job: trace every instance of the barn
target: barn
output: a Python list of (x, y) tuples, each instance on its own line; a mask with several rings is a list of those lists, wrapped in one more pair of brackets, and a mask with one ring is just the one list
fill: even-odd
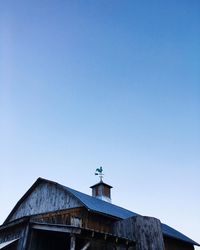
[(113, 249), (126, 250), (124, 249), (135, 250), (193, 250), (195, 245), (199, 247), (199, 244), (176, 230), (167, 225), (162, 223), (156, 218), (149, 217), (140, 215), (111, 203), (111, 186), (102, 181), (92, 186), (92, 196), (80, 192), (52, 181), (41, 178), (38, 178), (36, 181), (17, 203), (5, 221), (0, 227), (0, 249), (11, 250), (73, 250), (87, 250), (95, 249), (100, 250)]

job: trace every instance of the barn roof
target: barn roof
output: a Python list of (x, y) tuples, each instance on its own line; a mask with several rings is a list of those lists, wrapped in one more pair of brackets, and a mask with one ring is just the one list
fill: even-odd
[[(126, 219), (133, 216), (140, 215), (138, 214), (118, 206), (112, 204), (93, 197), (80, 192), (64, 186), (62, 187), (64, 188), (78, 198), (88, 209), (93, 211), (96, 212), (105, 214), (123, 219)], [(164, 235), (176, 239), (181, 240), (190, 244), (199, 246), (199, 244), (183, 234), (171, 227), (167, 225), (162, 223), (162, 230)]]
[(163, 234), (169, 237), (179, 240), (181, 240), (188, 243), (193, 245), (200, 246), (199, 244), (183, 234), (171, 227), (163, 223), (162, 224), (162, 228)]
[(137, 214), (133, 212), (118, 206), (113, 204), (94, 197), (88, 195), (64, 186), (62, 187), (72, 194), (82, 202), (85, 207), (89, 210), (107, 215), (123, 219), (134, 216), (138, 215)]
[[(81, 202), (88, 210), (89, 211), (103, 214), (107, 216), (111, 216), (120, 219), (127, 219), (127, 218), (139, 215), (139, 214), (110, 203), (99, 199), (80, 192), (78, 191), (62, 185), (58, 183), (48, 180), (42, 178), (38, 178), (37, 180), (25, 194), (18, 202), (9, 215), (4, 223), (5, 224), (7, 223), (19, 206), (26, 198), (39, 184), (43, 182), (51, 184), (58, 186), (64, 191), (68, 192)], [(190, 244), (200, 246), (199, 244), (194, 241), (183, 234), (165, 224), (162, 224), (162, 230), (164, 235), (176, 239), (181, 240)]]

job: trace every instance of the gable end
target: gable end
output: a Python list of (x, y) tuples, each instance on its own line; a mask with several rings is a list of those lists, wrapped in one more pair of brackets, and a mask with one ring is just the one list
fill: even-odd
[(42, 213), (71, 208), (80, 207), (84, 205), (72, 194), (66, 190), (56, 183), (40, 178), (38, 179), (19, 201), (9, 215), (4, 223), (4, 224), (17, 219), (24, 217)]

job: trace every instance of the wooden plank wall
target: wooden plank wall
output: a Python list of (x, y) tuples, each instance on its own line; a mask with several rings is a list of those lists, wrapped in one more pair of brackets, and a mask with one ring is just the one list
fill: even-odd
[(155, 218), (143, 216), (135, 216), (128, 219), (119, 221), (120, 222), (116, 222), (113, 229), (115, 234), (132, 239), (136, 241), (136, 244), (135, 249), (138, 250), (164, 250), (164, 244), (162, 231), (161, 226), (161, 224), (159, 220)]
[(22, 203), (11, 217), (9, 220), (10, 221), (26, 216), (43, 213), (52, 211), (65, 209), (70, 208), (78, 207), (82, 206), (82, 204), (70, 194), (66, 192), (58, 186), (55, 185), (50, 183), (41, 183), (40, 185), (35, 188), (34, 192), (31, 193)]
[(48, 223), (57, 224), (71, 225), (84, 228), (87, 229), (91, 229), (100, 232), (104, 232), (111, 233), (112, 231), (112, 224), (117, 221), (116, 220), (99, 214), (96, 214), (88, 212), (84, 207), (78, 207), (80, 208), (76, 208), (53, 212), (43, 214), (34, 216), (31, 221), (38, 222), (44, 222)]
[(67, 225), (71, 225), (79, 227), (82, 227), (82, 223), (83, 219), (85, 216), (85, 209), (82, 207), (78, 207), (80, 208), (74, 208), (65, 210), (61, 210), (53, 212), (50, 212), (38, 215), (32, 217), (31, 221), (36, 222), (46, 223), (55, 224)]

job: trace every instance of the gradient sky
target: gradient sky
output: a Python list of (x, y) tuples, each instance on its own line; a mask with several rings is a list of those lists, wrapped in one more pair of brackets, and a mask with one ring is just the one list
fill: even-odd
[(200, 75), (200, 0), (194, 0), (143, 0), (72, 0), (38, 0), (30, 1), (0, 0), (0, 7), (0, 174), (0, 223), (2, 223), (17, 201), (39, 176), (56, 181), (75, 189), (90, 194), (89, 186), (97, 182), (94, 172), (97, 167), (104, 166), (106, 182), (114, 186), (112, 197), (114, 203), (141, 214), (156, 217), (184, 233), (200, 243)]

